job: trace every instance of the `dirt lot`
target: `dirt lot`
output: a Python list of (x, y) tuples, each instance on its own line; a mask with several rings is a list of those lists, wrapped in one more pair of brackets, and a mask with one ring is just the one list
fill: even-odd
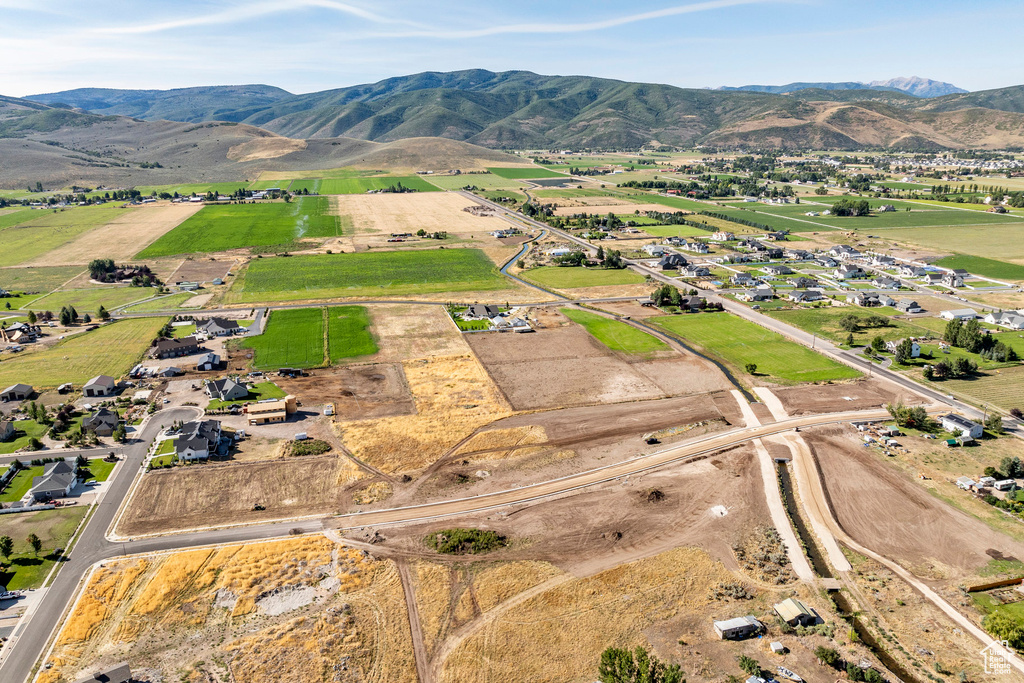
[[(273, 519), (332, 513), (338, 509), (340, 491), (334, 486), (342, 461), (336, 454), (254, 462), (217, 464), (213, 463), (150, 472), (144, 475), (118, 527), (118, 532), (125, 535), (138, 535), (237, 523), (253, 523)], [(264, 511), (251, 511), (257, 502), (265, 507)]]
[(170, 284), (178, 281), (208, 283), (218, 278), (226, 278), (229, 272), (237, 266), (237, 261), (231, 259), (207, 257), (186, 258), (167, 280)]
[[(420, 228), (428, 232), (446, 231), (450, 238), (498, 243), (488, 233), (509, 226), (500, 218), (476, 216), (462, 209), (477, 204), (456, 193), (440, 192), (424, 193), (340, 195), (330, 197), (332, 212), (343, 217), (343, 222), (352, 226), (342, 237), (324, 244), (325, 248), (340, 247), (396, 247), (395, 243), (386, 242), (393, 233), (416, 233)], [(401, 245), (417, 244), (422, 240)]]
[(415, 681), (409, 624), (400, 576), (394, 561), (377, 560), (364, 551), (337, 545), (320, 535), (301, 538), (197, 550), (105, 563), (91, 578), (74, 612), (60, 633), (54, 653), (39, 678), (42, 683), (73, 680), (106, 665), (126, 660), (132, 667), (133, 680), (148, 683), (167, 681), (258, 683), (279, 679), (283, 669), (295, 683), (320, 683), (326, 671), (337, 670), (337, 681)]
[(172, 204), (168, 202), (144, 206), (80, 236), (69, 243), (46, 254), (25, 265), (36, 266), (84, 265), (97, 258), (110, 258), (119, 263), (130, 261), (134, 255), (201, 209), (202, 204)]
[(337, 420), (358, 420), (415, 414), (415, 404), (400, 363), (350, 366), (337, 366), (321, 370), (313, 370), (308, 377), (275, 379), (275, 383), (286, 392), (303, 398), (307, 401), (315, 400), (320, 403), (335, 403)]
[(937, 579), (952, 579), (974, 572), (997, 554), (1024, 559), (1024, 545), (991, 529), (979, 520), (956, 509), (930, 494), (894, 468), (886, 465), (879, 455), (860, 445), (859, 434), (850, 427), (819, 427), (808, 431), (805, 437), (815, 454), (824, 478), (830, 503), (842, 528), (859, 543), (902, 564), (919, 576)]
[(784, 388), (772, 388), (772, 392), (779, 400), (790, 416), (794, 416), (884, 407), (888, 403), (902, 402), (909, 405), (922, 404), (923, 400), (917, 395), (902, 389), (890, 383), (872, 379), (861, 379), (842, 383)]
[(371, 331), (378, 343), (379, 353), (371, 359), (378, 362), (398, 362), (418, 358), (455, 355), (469, 353), (469, 348), (462, 335), (441, 306), (396, 305), (371, 306)]
[(556, 310), (536, 309), (537, 333), (528, 335), (488, 334), (466, 335), (468, 342), (510, 402), (517, 411), (663, 398), (669, 396), (702, 393), (727, 388), (725, 378), (712, 366), (695, 357), (669, 352), (662, 359), (638, 361), (612, 351), (596, 340), (582, 327), (572, 323)]

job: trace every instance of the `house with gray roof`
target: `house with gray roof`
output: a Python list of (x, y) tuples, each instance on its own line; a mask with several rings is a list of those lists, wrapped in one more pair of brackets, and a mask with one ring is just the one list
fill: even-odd
[(207, 460), (213, 454), (217, 453), (221, 438), (221, 423), (216, 420), (205, 420), (186, 423), (179, 429), (179, 433), (174, 442), (176, 454), (180, 461)]
[(219, 355), (211, 352), (202, 355), (198, 358), (196, 368), (197, 371), (209, 371), (218, 369), (221, 362)]
[(178, 339), (171, 339), (161, 340), (156, 343), (154, 349), (154, 356), (161, 359), (185, 356), (199, 352), (199, 344), (197, 340), (193, 335)]
[(111, 436), (116, 429), (120, 422), (120, 418), (117, 412), (106, 408), (100, 408), (84, 418), (82, 422), (82, 430), (94, 432), (98, 436)]
[(198, 322), (196, 327), (198, 332), (203, 333), (209, 336), (229, 336), (237, 333), (243, 329), (236, 321), (226, 319), (218, 317), (213, 317), (205, 321)]
[(32, 487), (29, 494), (34, 501), (44, 501), (68, 496), (80, 481), (76, 467), (64, 460), (45, 464), (42, 476), (33, 477)]
[(224, 379), (214, 380), (206, 382), (206, 391), (211, 399), (217, 399), (223, 401), (229, 401), (245, 399), (249, 393), (248, 387), (230, 378)]
[(12, 439), (16, 431), (14, 425), (14, 421), (10, 419), (0, 420), (0, 441), (6, 441)]

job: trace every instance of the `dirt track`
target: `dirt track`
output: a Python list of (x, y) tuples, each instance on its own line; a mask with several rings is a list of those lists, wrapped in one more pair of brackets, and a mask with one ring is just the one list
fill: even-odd
[(859, 445), (853, 428), (828, 426), (810, 429), (805, 436), (819, 462), (830, 503), (843, 530), (857, 542), (885, 556), (893, 559), (923, 578), (952, 578), (975, 571), (997, 555), (1024, 559), (1024, 545), (991, 529), (980, 521), (948, 505), (885, 464), (877, 453)]

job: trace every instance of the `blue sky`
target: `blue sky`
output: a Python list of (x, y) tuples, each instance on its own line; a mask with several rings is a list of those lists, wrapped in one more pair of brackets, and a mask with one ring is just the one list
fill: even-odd
[(159, 2), (148, 0), (0, 0), (0, 94), (18, 96), (80, 87), (167, 88), (222, 84), (267, 83), (295, 92), (330, 89), (428, 70), (523, 69), (548, 74), (577, 74), (696, 87), (801, 81), (864, 81), (914, 75), (948, 81), (972, 91), (1024, 83), (1024, 51), (1019, 47), (1019, 27), (1024, 21), (1024, 4), (1018, 1), (874, 0), (735, 0), (612, 2), (605, 0), (522, 0), (515, 2), (388, 0), (179, 0)]

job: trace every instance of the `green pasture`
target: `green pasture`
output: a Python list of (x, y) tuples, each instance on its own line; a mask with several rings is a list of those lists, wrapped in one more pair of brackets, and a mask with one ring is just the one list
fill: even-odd
[(0, 267), (11, 266), (30, 261), (50, 251), (66, 244), (92, 229), (129, 214), (136, 209), (122, 209), (107, 205), (99, 206), (78, 207), (56, 210), (36, 211), (36, 218), (0, 230), (0, 244), (3, 248), (0, 252)]
[(628, 269), (612, 269), (573, 267), (544, 266), (521, 272), (519, 277), (550, 289), (567, 289), (600, 286), (640, 284), (646, 281), (644, 277)]
[(24, 306), (25, 309), (40, 311), (48, 310), (57, 313), (65, 306), (73, 306), (81, 316), (88, 312), (94, 319), (101, 304), (109, 311), (129, 303), (147, 299), (157, 294), (158, 290), (153, 287), (98, 287), (78, 290), (61, 290), (50, 293), (36, 299)]
[(550, 170), (540, 166), (534, 167), (488, 167), (487, 171), (502, 178), (509, 179), (530, 179), (553, 178), (562, 178), (567, 177), (566, 174)]
[(611, 319), (591, 312), (573, 308), (561, 308), (561, 312), (574, 322), (581, 325), (594, 337), (611, 350), (633, 355), (646, 355), (671, 350), (667, 344), (653, 336), (620, 321)]

